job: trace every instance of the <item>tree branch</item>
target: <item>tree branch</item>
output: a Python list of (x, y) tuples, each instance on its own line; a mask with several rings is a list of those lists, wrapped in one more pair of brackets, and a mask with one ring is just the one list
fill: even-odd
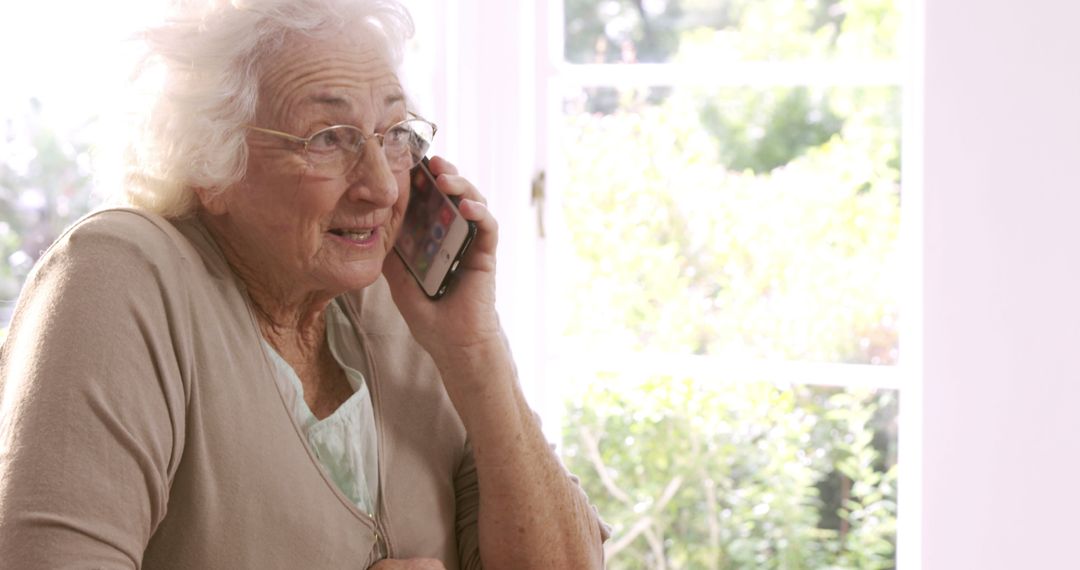
[(654, 505), (652, 508), (653, 513), (657, 513), (663, 509), (666, 505), (674, 496), (680, 488), (683, 482), (684, 478), (682, 475), (676, 475), (667, 485), (659, 500)]
[(581, 426), (580, 432), (588, 457), (599, 476), (602, 484), (613, 497), (628, 506), (633, 507), (633, 501), (631, 497), (618, 486), (610, 475), (599, 450), (598, 440), (591, 430), (588, 426)]
[(655, 570), (667, 570), (667, 560), (663, 545), (663, 541), (651, 529), (647, 529), (644, 533), (646, 540), (649, 544), (655, 559)]
[[(657, 523), (654, 515), (662, 511), (674, 497), (683, 484), (684, 478), (682, 474), (674, 476), (665, 487), (659, 498), (654, 502), (650, 510), (652, 514), (641, 517), (615, 542), (605, 546), (605, 559), (610, 561), (621, 551), (627, 547), (640, 535), (644, 534), (654, 555), (658, 557), (658, 570), (666, 570), (666, 560), (662, 542), (652, 528)], [(599, 449), (598, 439), (588, 426), (582, 426), (579, 431), (588, 457), (606, 490), (619, 501), (632, 508), (634, 504), (632, 497), (621, 489), (610, 476)]]
[(716, 486), (714, 481), (701, 469), (701, 475), (703, 479), (703, 488), (705, 496), (708, 528), (708, 545), (711, 553), (715, 553), (715, 556), (710, 556), (709, 563), (710, 570), (719, 570), (721, 563), (721, 550), (720, 527), (718, 519)]
[(605, 560), (610, 561), (621, 551), (631, 544), (640, 534), (646, 530), (653, 524), (653, 520), (651, 516), (645, 516), (637, 520), (631, 528), (615, 542), (605, 545)]

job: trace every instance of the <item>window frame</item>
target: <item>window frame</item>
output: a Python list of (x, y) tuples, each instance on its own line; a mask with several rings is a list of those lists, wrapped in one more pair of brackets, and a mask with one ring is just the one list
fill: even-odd
[[(900, 399), (899, 465), (901, 488), (897, 518), (897, 566), (905, 567), (921, 558), (922, 350), (922, 204), (921, 187), (923, 35), (923, 0), (896, 0), (903, 14), (900, 61), (855, 64), (842, 62), (798, 64), (772, 62), (725, 64), (724, 74), (694, 74), (692, 68), (677, 64), (571, 64), (563, 61), (563, 3), (558, 0), (523, 0), (513, 3), (481, 4), (459, 0), (413, 0), (412, 4), (429, 7), (416, 19), (429, 18), (435, 25), (417, 25), (439, 36), (424, 56), (431, 58), (433, 75), (415, 90), (431, 92), (431, 116), (441, 127), (434, 153), (448, 155), (487, 197), (500, 223), (498, 305), (528, 401), (540, 414), (548, 441), (561, 444), (562, 379), (585, 370), (611, 372), (639, 376), (645, 371), (660, 370), (730, 382), (730, 378), (752, 376), (780, 386), (805, 385), (896, 390)], [(890, 366), (801, 362), (735, 361), (723, 357), (638, 353), (631, 355), (560, 352), (551, 329), (551, 283), (566, 241), (554, 219), (561, 210), (559, 190), (565, 177), (552, 157), (559, 153), (557, 130), (563, 95), (570, 86), (591, 87), (603, 85), (625, 86), (764, 87), (816, 86), (855, 87), (895, 86), (901, 89), (901, 141), (903, 194), (899, 243), (902, 284), (900, 336), (904, 348), (899, 363)], [(540, 172), (546, 176), (544, 201), (532, 201), (530, 184)], [(498, 140), (487, 136), (494, 124), (514, 134)], [(539, 219), (543, 218), (546, 237), (539, 239)]]
[[(756, 88), (801, 86), (822, 87), (897, 87), (901, 98), (901, 174), (903, 197), (900, 210), (899, 261), (905, 282), (901, 285), (899, 336), (904, 352), (894, 366), (803, 362), (738, 361), (719, 356), (693, 356), (651, 353), (607, 354), (558, 352), (550, 337), (558, 333), (547, 329), (537, 351), (547, 368), (538, 372), (548, 392), (536, 399), (546, 405), (542, 411), (551, 441), (560, 441), (561, 407), (560, 380), (582, 370), (621, 374), (633, 377), (659, 372), (730, 382), (735, 378), (759, 378), (778, 386), (803, 385), (896, 390), (900, 403), (898, 439), (899, 483), (903, 491), (898, 493), (896, 567), (906, 567), (921, 561), (922, 441), (923, 282), (922, 197), (922, 92), (924, 36), (924, 0), (895, 0), (902, 16), (899, 60), (867, 63), (835, 62), (796, 63), (786, 62), (724, 63), (724, 73), (703, 74), (686, 64), (575, 64), (564, 61), (563, 8), (562, 0), (536, 0), (537, 92), (543, 94), (536, 123), (536, 135), (543, 150), (537, 153), (537, 168), (547, 174), (546, 218), (552, 219), (562, 207), (558, 190), (566, 177), (548, 157), (556, 155), (562, 98), (570, 88), (607, 86), (622, 87), (745, 87)], [(551, 224), (543, 261), (545, 269), (555, 267), (566, 246), (557, 224)], [(555, 289), (546, 281), (542, 293)]]

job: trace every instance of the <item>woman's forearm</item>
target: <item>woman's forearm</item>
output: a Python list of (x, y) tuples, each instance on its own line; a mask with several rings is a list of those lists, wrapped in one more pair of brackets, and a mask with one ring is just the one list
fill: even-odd
[(504, 343), (494, 344), (454, 356), (441, 367), (447, 390), (465, 426), (472, 444), (479, 485), (479, 535), (481, 555), (487, 570), (542, 568), (588, 569), (602, 567), (602, 548), (598, 521), (579, 486), (570, 478), (544, 437), (537, 420), (523, 398), (509, 352)]

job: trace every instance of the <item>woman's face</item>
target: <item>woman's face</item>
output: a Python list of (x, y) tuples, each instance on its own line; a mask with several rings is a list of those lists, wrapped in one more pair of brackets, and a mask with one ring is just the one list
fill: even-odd
[[(309, 165), (301, 143), (250, 130), (248, 167), (242, 182), (222, 195), (226, 210), (218, 225), (238, 270), (250, 281), (254, 279), (291, 294), (336, 294), (370, 285), (380, 276), (383, 260), (390, 250), (408, 200), (408, 172), (392, 173), (377, 140), (365, 141), (358, 164), (345, 174), (323, 172)], [(323, 40), (295, 37), (262, 71), (255, 126), (306, 137), (325, 127), (341, 124), (358, 126), (365, 135), (380, 133), (406, 117), (405, 98), (397, 76), (376, 48), (353, 39)]]

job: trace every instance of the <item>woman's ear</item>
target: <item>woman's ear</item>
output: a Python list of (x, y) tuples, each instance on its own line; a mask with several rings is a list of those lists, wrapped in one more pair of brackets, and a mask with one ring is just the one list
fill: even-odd
[(196, 187), (194, 190), (204, 210), (210, 214), (216, 216), (225, 214), (228, 210), (227, 199), (226, 194), (228, 189), (218, 189), (214, 190), (200, 187)]

